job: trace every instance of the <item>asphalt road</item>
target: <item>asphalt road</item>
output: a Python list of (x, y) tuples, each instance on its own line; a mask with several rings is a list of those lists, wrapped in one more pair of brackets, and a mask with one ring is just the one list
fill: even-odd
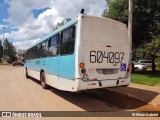
[(0, 111), (108, 111), (112, 112), (131, 111), (160, 111), (160, 109), (137, 100), (124, 95), (120, 95), (111, 91), (107, 89), (103, 89), (91, 90), (80, 93), (75, 93), (62, 91), (52, 88), (47, 89), (49, 90), (43, 90), (40, 84), (41, 83), (36, 80), (32, 79), (26, 79), (24, 74), (23, 71), (23, 67), (1, 66), (0, 67)]

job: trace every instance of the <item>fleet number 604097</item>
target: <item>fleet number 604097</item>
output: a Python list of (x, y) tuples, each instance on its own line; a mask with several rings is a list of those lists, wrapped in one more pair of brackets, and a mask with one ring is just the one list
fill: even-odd
[(124, 56), (124, 52), (113, 52), (99, 51), (90, 51), (90, 62), (93, 63), (101, 63), (105, 62), (110, 63), (122, 63)]

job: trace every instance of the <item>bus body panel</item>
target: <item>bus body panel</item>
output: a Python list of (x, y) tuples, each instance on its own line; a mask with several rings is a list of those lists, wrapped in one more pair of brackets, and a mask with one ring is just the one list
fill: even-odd
[(76, 92), (77, 91), (76, 82), (75, 80), (68, 79), (59, 77), (58, 87), (56, 87), (60, 90), (69, 91)]
[(47, 74), (54, 75), (55, 76), (59, 76), (59, 58), (60, 57), (56, 56), (54, 57), (48, 58), (50, 57), (43, 59), (43, 67), (42, 65), (39, 69), (39, 71), (43, 68)]
[(40, 72), (30, 69), (26, 68), (28, 69), (28, 75), (40, 81)]
[(70, 79), (74, 79), (75, 77), (75, 55), (68, 55), (64, 56), (60, 56), (59, 59), (59, 77), (64, 78), (69, 80)]
[(130, 49), (126, 46), (122, 46), (118, 45), (108, 44), (112, 47), (106, 47), (106, 43), (97, 43), (83, 42), (82, 45), (83, 46), (82, 49), (84, 61), (86, 68), (86, 70), (90, 80), (94, 80), (95, 79), (99, 80), (110, 79), (114, 79), (123, 78), (125, 77), (129, 62), (129, 52), (126, 52)]
[[(81, 27), (80, 36), (79, 51), (78, 53), (82, 56), (78, 58), (79, 63), (84, 63), (85, 65), (86, 73), (88, 76), (88, 80), (107, 80), (126, 78), (128, 77), (128, 69), (130, 61), (129, 45), (128, 34), (127, 29), (125, 25), (119, 22), (112, 20), (100, 17), (89, 16), (83, 15), (83, 17), (81, 17)], [(82, 79), (84, 74), (81, 74)], [(79, 72), (81, 72), (81, 69), (79, 69)]]
[(117, 21), (106, 18), (100, 17), (90, 16), (84, 15), (81, 21), (81, 41), (87, 41), (99, 43), (105, 43), (118, 44), (124, 46), (129, 46), (128, 33), (126, 25), (121, 23)]
[[(118, 80), (114, 79), (110, 79), (97, 81), (93, 80), (94, 81), (86, 81), (88, 82), (79, 79), (76, 81), (78, 81), (77, 85), (78, 83), (77, 90), (78, 91), (79, 91), (91, 89), (104, 88), (108, 87), (112, 87), (125, 86), (130, 84), (130, 77), (126, 78), (128, 79), (123, 79), (119, 80), (119, 83), (117, 86), (117, 82)], [(101, 82), (101, 86), (100, 84)]]

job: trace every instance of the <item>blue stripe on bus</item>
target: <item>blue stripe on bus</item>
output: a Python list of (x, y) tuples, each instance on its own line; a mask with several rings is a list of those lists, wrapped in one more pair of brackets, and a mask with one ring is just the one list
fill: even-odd
[(51, 58), (46, 58), (43, 60), (43, 64), (41, 64), (41, 68), (43, 68), (47, 74), (52, 74), (50, 75), (58, 76), (58, 63), (59, 57), (53, 57)]
[(44, 70), (46, 74), (48, 74), (61, 77), (61, 78), (70, 79), (74, 79), (75, 77), (75, 56), (74, 54), (72, 55), (68, 55), (53, 57), (44, 58), (38, 59), (28, 60), (29, 64), (27, 62), (26, 65), (29, 70), (33, 70), (38, 72), (42, 69)]
[(67, 79), (71, 79), (75, 78), (75, 55), (67, 55), (65, 56), (60, 56), (59, 59), (59, 77), (66, 78)]

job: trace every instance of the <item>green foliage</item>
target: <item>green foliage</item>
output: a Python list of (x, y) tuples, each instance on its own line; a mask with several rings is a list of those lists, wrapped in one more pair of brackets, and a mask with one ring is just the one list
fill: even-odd
[(135, 73), (131, 75), (131, 81), (132, 83), (141, 84), (148, 85), (152, 86), (160, 84), (160, 78), (159, 80), (160, 76), (160, 70), (159, 70), (154, 73), (150, 71), (141, 72), (139, 73)]
[(145, 53), (147, 58), (153, 60), (154, 60), (159, 57), (160, 57), (160, 38), (158, 37), (157, 37), (153, 38), (153, 40), (151, 42), (144, 45), (145, 49)]
[(2, 46), (2, 41), (0, 39), (0, 46)]
[(66, 18), (66, 20), (63, 20), (63, 21), (59, 23), (59, 21), (54, 27), (53, 25), (53, 30), (55, 30), (62, 26), (68, 22), (71, 21), (71, 18)]
[(54, 27), (53, 25), (53, 30), (55, 30), (64, 25), (64, 21), (60, 22), (61, 23), (58, 22)]
[(141, 46), (138, 48), (134, 50), (133, 54), (134, 58), (133, 59), (138, 61), (140, 59), (152, 60), (152, 71), (155, 72), (155, 60), (156, 60), (160, 59), (160, 37), (154, 37), (151, 42), (147, 43), (142, 46)]
[(71, 18), (66, 18), (66, 23), (72, 20), (71, 19)]
[(158, 58), (154, 61), (157, 61), (155, 62), (159, 64), (158, 65), (156, 69), (160, 70), (160, 58)]
[(133, 50), (132, 55), (132, 59), (135, 61), (137, 61), (141, 59), (147, 59), (145, 55), (145, 50), (143, 46), (141, 46), (138, 48)]
[[(149, 59), (152, 60), (152, 71), (155, 72), (155, 65), (154, 61), (160, 57), (160, 36), (159, 35), (160, 31), (160, 0), (133, 0), (133, 37), (132, 41), (133, 49), (133, 60), (145, 59)], [(108, 6), (104, 11), (102, 15), (105, 17), (111, 18), (124, 23), (127, 24), (128, 20), (128, 0), (106, 0), (106, 2)], [(156, 36), (159, 36), (159, 37), (154, 37)]]
[(112, 18), (113, 19), (124, 23), (127, 24), (128, 20), (128, 0), (106, 0), (108, 5), (108, 8), (105, 9), (102, 15), (104, 17)]
[[(146, 43), (150, 42), (153, 37), (158, 35), (160, 32), (160, 0), (133, 0), (133, 48), (137, 48), (143, 44)], [(102, 15), (102, 16), (114, 19), (124, 23), (127, 24), (128, 20), (128, 0), (106, 0), (107, 6)]]
[(142, 46), (141, 46), (138, 48), (134, 50), (133, 55), (135, 60), (143, 59), (147, 59), (154, 60), (158, 58), (160, 58), (160, 37), (154, 37), (151, 42), (147, 43)]
[(2, 62), (1, 59), (3, 56), (3, 50), (2, 41), (0, 39), (0, 64)]
[(12, 43), (10, 42), (6, 39), (4, 42), (4, 52), (5, 58), (9, 64), (10, 63), (11, 63), (16, 60), (16, 50)]

